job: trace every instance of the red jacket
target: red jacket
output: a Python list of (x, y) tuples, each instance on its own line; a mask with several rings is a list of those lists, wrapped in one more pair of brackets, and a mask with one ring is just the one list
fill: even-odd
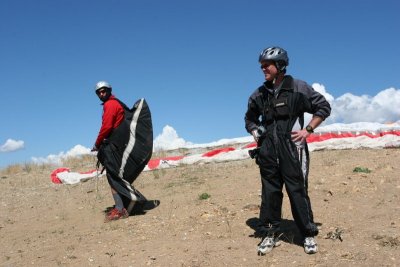
[(124, 110), (120, 103), (117, 101), (114, 95), (109, 96), (111, 97), (103, 104), (103, 106), (102, 125), (99, 132), (98, 136), (96, 140), (95, 145), (97, 148), (100, 146), (104, 139), (108, 138), (111, 133), (113, 129), (117, 128), (120, 125), (124, 118)]

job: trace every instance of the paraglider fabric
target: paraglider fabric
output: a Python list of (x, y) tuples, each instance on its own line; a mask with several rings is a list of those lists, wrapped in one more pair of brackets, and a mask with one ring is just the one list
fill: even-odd
[(152, 155), (153, 143), (153, 133), (151, 117), (151, 113), (149, 108), (145, 99), (139, 99), (130, 110), (125, 104), (118, 100), (125, 111), (125, 119), (111, 134), (109, 138), (103, 142), (98, 152), (98, 158), (100, 162), (106, 169), (108, 181), (112, 188), (119, 193), (124, 202), (124, 206), (128, 206), (131, 201), (145, 201), (144, 196), (131, 185), (143, 170), (149, 161)]

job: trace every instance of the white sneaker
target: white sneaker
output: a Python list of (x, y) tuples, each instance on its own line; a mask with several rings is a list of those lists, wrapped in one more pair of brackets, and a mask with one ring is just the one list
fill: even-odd
[(273, 248), (278, 246), (281, 244), (279, 239), (276, 239), (272, 237), (265, 237), (262, 241), (258, 246), (258, 255), (265, 255), (265, 254), (270, 252)]
[(317, 253), (318, 249), (318, 247), (316, 241), (314, 237), (306, 237), (304, 241), (304, 247), (305, 253), (309, 254), (313, 254)]

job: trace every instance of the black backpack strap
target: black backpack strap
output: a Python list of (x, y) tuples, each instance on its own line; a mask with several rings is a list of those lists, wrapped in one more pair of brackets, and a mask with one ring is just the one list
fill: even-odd
[(129, 110), (131, 109), (127, 107), (125, 103), (124, 103), (120, 100), (117, 98), (113, 98), (120, 103), (120, 104), (124, 109), (125, 110), (131, 111)]
[[(288, 81), (290, 81), (290, 84), (288, 84), (288, 87), (293, 88), (293, 92), (297, 93), (298, 91), (298, 87), (295, 87), (294, 84), (294, 80), (292, 76), (288, 75), (289, 79)], [(298, 118), (299, 124), (301, 129), (305, 128), (304, 127), (304, 113), (302, 113)]]
[(302, 113), (299, 117), (299, 123), (302, 130), (304, 127), (304, 113)]
[(268, 102), (266, 98), (268, 98), (268, 94), (263, 86), (262, 86), (258, 88), (259, 94), (260, 92), (260, 97), (256, 98), (256, 103), (258, 107), (261, 107), (262, 112), (261, 114), (262, 118), (261, 122), (262, 124), (265, 123), (266, 119), (265, 108), (266, 108), (265, 104), (266, 100)]

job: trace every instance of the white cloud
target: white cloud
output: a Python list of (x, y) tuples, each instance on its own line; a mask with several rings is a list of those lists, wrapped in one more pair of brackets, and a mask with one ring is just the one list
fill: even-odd
[(88, 154), (90, 154), (91, 151), (92, 150), (81, 145), (77, 145), (74, 147), (65, 154), (65, 157), (73, 157)]
[(331, 94), (327, 93), (327, 92), (324, 85), (317, 83), (313, 83), (315, 84), (312, 84), (313, 89), (323, 95), (330, 104), (334, 101), (334, 97)]
[(332, 108), (333, 109), (332, 118), (328, 121), (333, 122), (353, 123), (351, 122), (376, 122), (383, 123), (396, 121), (400, 119), (400, 91), (393, 88), (389, 88), (382, 91), (375, 96), (372, 97), (367, 95), (357, 96), (350, 93), (347, 93), (334, 100)]
[(155, 138), (154, 143), (154, 149), (155, 151), (164, 150), (170, 150), (178, 148), (188, 146), (193, 144), (189, 142), (187, 142), (182, 138), (179, 137), (175, 129), (168, 125), (166, 125), (163, 129), (162, 133)]
[(66, 159), (70, 157), (75, 157), (91, 153), (89, 148), (87, 148), (81, 145), (77, 145), (65, 153), (61, 151), (58, 155), (51, 154), (46, 157), (32, 157), (32, 161), (35, 163), (40, 164), (53, 164), (60, 165), (62, 164), (62, 160)]
[[(162, 133), (155, 138), (154, 143), (154, 151), (165, 150), (171, 150), (184, 147), (188, 147), (192, 145), (192, 142), (187, 142), (182, 138), (179, 137), (175, 129), (168, 125), (166, 125), (163, 129)], [(31, 159), (34, 163), (41, 164), (49, 164), (62, 165), (62, 161), (70, 157), (74, 157), (86, 154), (91, 154), (90, 149), (85, 147), (81, 145), (77, 145), (66, 152), (61, 152), (57, 154), (51, 154), (46, 157), (32, 157)]]
[(20, 140), (18, 140), (8, 139), (0, 148), (0, 152), (11, 152), (19, 150), (24, 148), (24, 141)]
[(400, 118), (400, 89), (390, 88), (384, 90), (380, 92), (375, 96), (364, 95), (358, 96), (348, 93), (341, 96), (336, 99), (326, 91), (324, 86), (315, 82), (312, 86), (317, 91), (324, 95), (328, 102), (331, 104), (332, 110), (331, 116), (326, 120), (325, 124), (338, 123), (370, 122), (385, 123), (398, 121)]
[[(333, 129), (339, 130), (348, 128), (354, 130), (375, 130), (386, 126), (381, 123), (394, 122), (400, 123), (400, 89), (389, 88), (382, 91), (372, 97), (367, 95), (357, 96), (350, 93), (347, 93), (335, 99), (332, 95), (327, 92), (324, 85), (317, 83), (313, 83), (313, 88), (322, 94), (332, 106), (332, 114), (319, 129), (329, 131)], [(252, 142), (251, 136), (242, 137), (231, 139), (224, 139), (206, 144), (194, 144), (185, 140), (179, 136), (173, 127), (166, 125), (163, 129), (162, 133), (155, 138), (154, 143), (154, 151), (165, 150), (171, 150), (179, 148), (186, 148), (209, 147), (225, 145), (239, 142)], [(33, 157), (32, 160), (36, 163), (45, 163), (62, 164), (62, 159), (86, 154), (90, 154), (90, 149), (79, 145), (77, 145), (66, 153), (62, 152), (56, 155), (52, 154), (46, 157)], [(23, 148), (23, 141), (17, 141), (9, 139), (0, 149), (0, 151), (5, 152), (13, 151)], [(311, 118), (311, 114), (306, 114), (305, 118), (306, 124)]]

